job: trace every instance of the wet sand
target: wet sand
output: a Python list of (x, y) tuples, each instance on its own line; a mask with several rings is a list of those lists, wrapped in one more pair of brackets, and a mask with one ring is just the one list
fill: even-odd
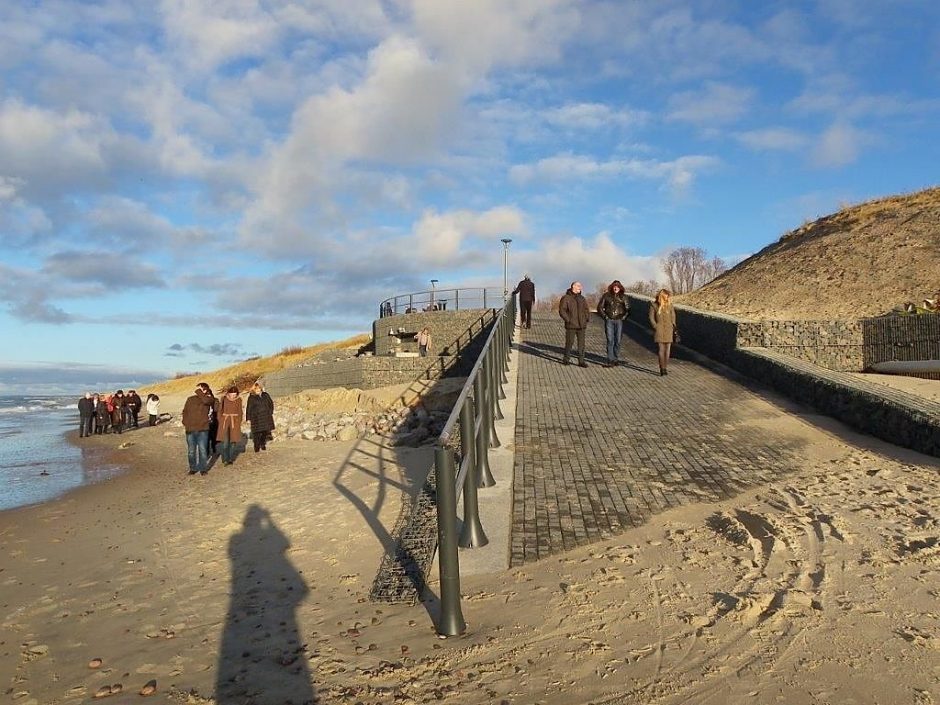
[[(525, 567), (462, 580), (467, 635), (442, 641), (433, 632), (434, 601), (412, 607), (369, 603), (368, 593), (403, 500), (420, 485), (431, 455), (427, 449), (392, 449), (372, 438), (351, 442), (276, 441), (264, 453), (243, 453), (232, 467), (215, 466), (207, 477), (187, 477), (183, 431), (171, 424), (87, 440), (130, 468), (126, 474), (43, 505), (0, 513), (0, 692), (16, 704), (91, 702), (93, 694), (121, 688), (105, 702), (240, 703), (548, 703), (934, 703), (940, 701), (940, 578), (940, 468), (935, 460), (851, 433), (828, 419), (807, 415), (790, 423), (808, 444), (804, 469), (782, 480), (721, 503), (677, 508), (617, 537)], [(137, 692), (155, 679), (157, 693), (146, 699)]]

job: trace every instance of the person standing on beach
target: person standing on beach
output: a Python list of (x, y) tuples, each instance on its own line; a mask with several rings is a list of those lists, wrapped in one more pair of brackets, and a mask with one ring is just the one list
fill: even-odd
[(110, 423), (111, 404), (109, 395), (98, 395), (98, 401), (96, 407), (96, 434), (107, 434)]
[(122, 434), (124, 425), (125, 401), (123, 390), (118, 390), (111, 398), (111, 417), (112, 433)]
[(193, 395), (187, 398), (182, 411), (182, 423), (186, 431), (187, 452), (190, 476), (197, 473), (204, 475), (208, 472), (208, 461), (209, 413), (215, 401), (214, 397), (207, 390), (208, 386), (201, 383), (195, 389)]
[(526, 328), (531, 328), (531, 313), (535, 298), (535, 284), (526, 273), (523, 279), (517, 285), (512, 294), (519, 294), (520, 318), (520, 326)]
[(666, 289), (661, 289), (657, 294), (655, 300), (649, 309), (649, 321), (653, 329), (654, 341), (658, 347), (658, 357), (661, 376), (666, 376), (668, 363), (671, 351), (671, 346), (674, 341), (676, 332), (676, 315), (671, 300), (670, 292)]
[(591, 315), (587, 302), (582, 293), (582, 286), (580, 282), (574, 281), (559, 302), (559, 314), (565, 324), (565, 343), (563, 364), (570, 365), (570, 351), (576, 337), (578, 346), (579, 366), (583, 368), (587, 367), (585, 360), (585, 331)]
[(126, 418), (126, 422), (129, 427), (132, 424), (135, 429), (139, 427), (139, 414), (142, 407), (142, 401), (136, 390), (131, 389), (128, 393), (126, 399), (126, 407), (128, 411)]
[(237, 387), (232, 386), (222, 398), (215, 403), (215, 414), (218, 420), (218, 427), (216, 439), (221, 449), (221, 457), (223, 465), (229, 465), (234, 462), (237, 444), (241, 442), (241, 423), (243, 411), (242, 401), (239, 396)]
[(93, 420), (95, 411), (92, 396), (90, 392), (86, 392), (82, 398), (78, 402), (78, 407), (80, 418), (80, 438), (92, 435), (93, 427)]
[(147, 397), (146, 406), (146, 410), (148, 414), (148, 425), (151, 427), (157, 425), (159, 414), (159, 396), (150, 392)]
[(272, 398), (263, 388), (257, 380), (253, 385), (246, 405), (246, 419), (251, 425), (251, 436), (256, 454), (260, 450), (266, 450), (266, 444), (271, 432), (275, 429), (274, 416), (274, 403)]
[(623, 286), (619, 280), (614, 280), (600, 299), (597, 306), (597, 311), (604, 320), (607, 346), (607, 361), (604, 367), (614, 367), (618, 364), (620, 347), (623, 331), (623, 322), (629, 312), (629, 304), (624, 291)]

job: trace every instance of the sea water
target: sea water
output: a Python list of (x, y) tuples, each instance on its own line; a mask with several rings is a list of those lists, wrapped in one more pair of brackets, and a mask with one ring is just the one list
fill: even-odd
[(108, 479), (119, 473), (121, 468), (113, 464), (104, 463), (104, 451), (99, 448), (84, 448), (69, 442), (65, 436), (66, 431), (78, 431), (79, 417), (77, 407), (78, 397), (0, 396), (0, 510), (48, 501), (80, 486)]

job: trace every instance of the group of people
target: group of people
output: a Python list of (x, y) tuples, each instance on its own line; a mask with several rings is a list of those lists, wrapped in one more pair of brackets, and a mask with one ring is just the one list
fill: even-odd
[(232, 386), (218, 399), (206, 382), (200, 382), (196, 387), (193, 395), (187, 398), (182, 411), (182, 423), (185, 429), (189, 474), (208, 474), (210, 457), (218, 453), (223, 465), (231, 465), (235, 461), (242, 438), (241, 427), (243, 416), (249, 423), (255, 453), (265, 450), (274, 428), (274, 401), (258, 381), (252, 384), (245, 406), (236, 386)]
[[(116, 433), (121, 434), (126, 429), (139, 428), (139, 415), (145, 403), (133, 388), (126, 393), (120, 389), (112, 394), (103, 394), (87, 392), (78, 402), (80, 426), (80, 438), (98, 434)], [(149, 426), (157, 425), (159, 417), (159, 397), (154, 394), (147, 394), (146, 407)]]
[[(591, 314), (587, 301), (583, 295), (581, 282), (574, 281), (559, 302), (559, 314), (565, 324), (565, 340), (563, 364), (570, 364), (570, 353), (575, 342), (580, 366), (587, 367), (585, 359), (585, 333)], [(623, 333), (623, 322), (629, 313), (629, 300), (620, 281), (614, 280), (598, 301), (596, 311), (604, 321), (606, 341), (606, 360), (603, 367), (614, 367), (619, 364), (620, 346)], [(661, 288), (649, 308), (649, 321), (653, 331), (653, 339), (657, 346), (660, 375), (667, 376), (672, 344), (679, 341), (675, 310), (672, 304), (669, 290)], [(522, 301), (523, 294), (528, 294), (529, 289), (523, 285), (530, 281), (527, 276), (516, 289), (520, 296), (520, 307), (523, 327), (531, 327), (531, 302), (534, 298), (534, 285), (531, 286), (531, 298), (527, 308)]]

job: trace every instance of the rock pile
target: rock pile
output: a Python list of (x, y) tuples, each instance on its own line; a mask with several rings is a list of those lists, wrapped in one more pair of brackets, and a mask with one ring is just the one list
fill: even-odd
[(408, 406), (376, 413), (365, 411), (322, 413), (296, 408), (289, 408), (275, 413), (275, 421), (280, 435), (287, 438), (301, 438), (305, 440), (324, 441), (331, 440), (348, 441), (367, 434), (389, 437), (394, 445), (405, 446), (416, 446), (432, 442), (440, 435), (448, 416), (448, 411), (429, 411), (419, 404), (413, 407)]

